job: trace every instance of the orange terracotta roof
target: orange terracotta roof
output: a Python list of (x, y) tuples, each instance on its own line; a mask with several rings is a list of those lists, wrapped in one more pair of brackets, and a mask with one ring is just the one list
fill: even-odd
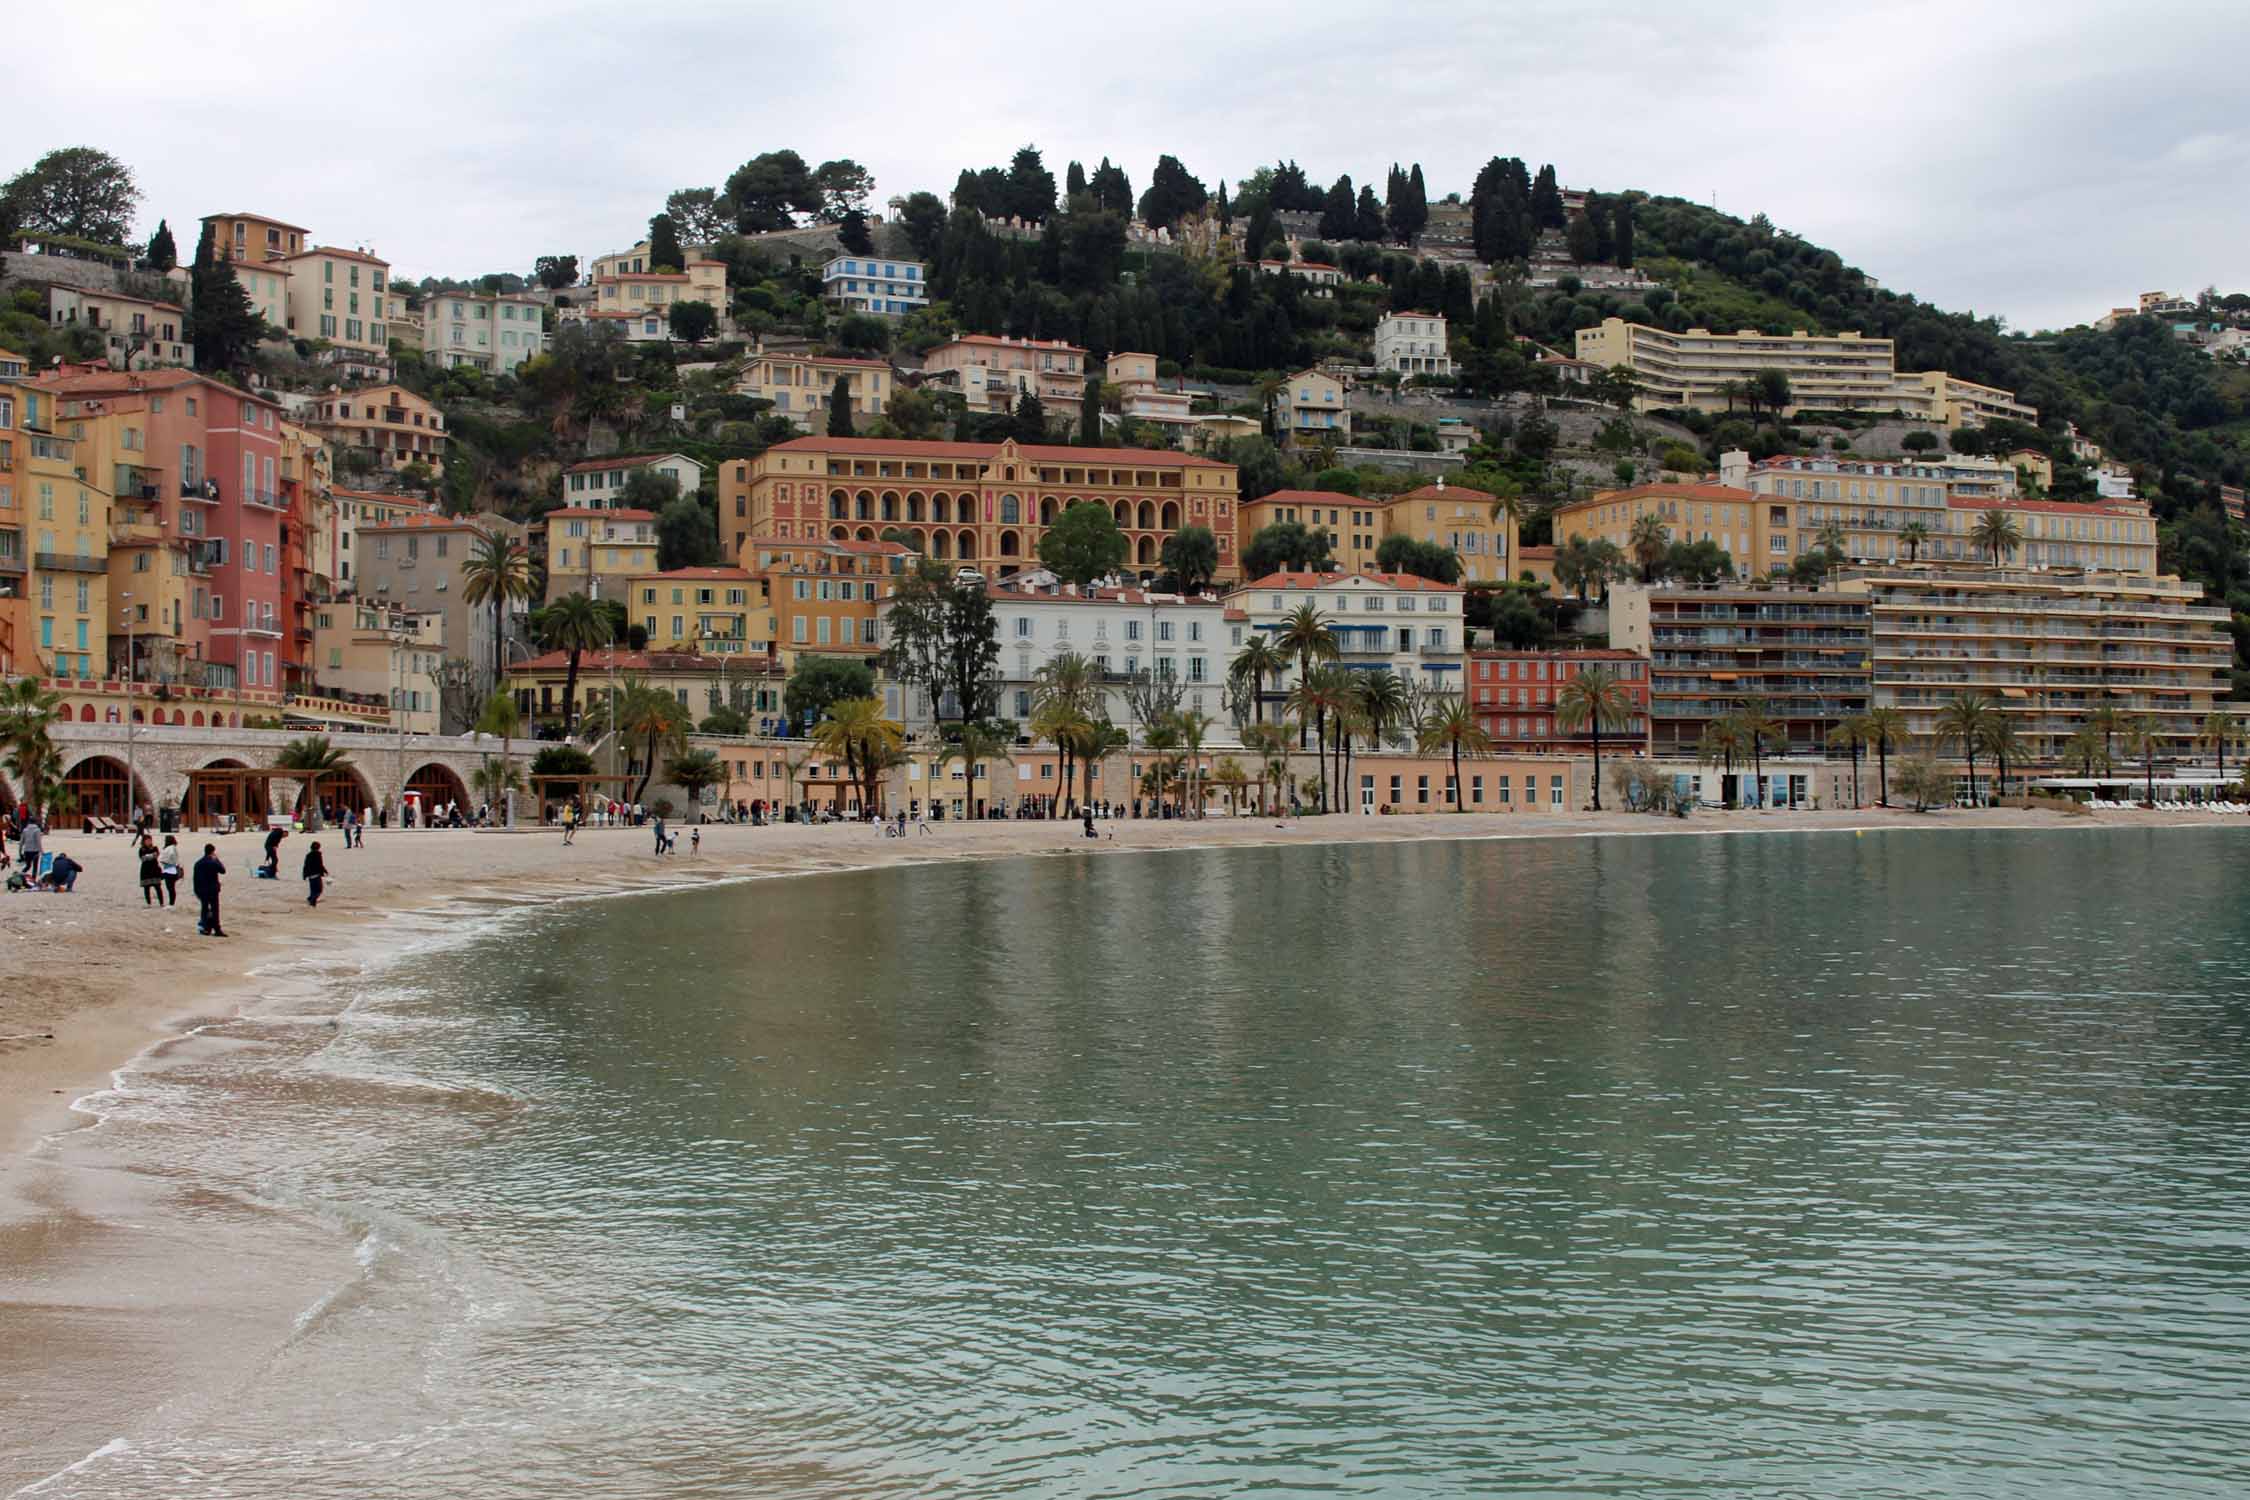
[(697, 566), (635, 576), (650, 580), (676, 580), (709, 579), (735, 581), (748, 581), (752, 575), (746, 570), (738, 567), (718, 566)]
[[(683, 651), (618, 651), (608, 648), (583, 652), (579, 664), (581, 679), (613, 669), (623, 672), (679, 672), (712, 673), (724, 666), (730, 674), (765, 669), (769, 658), (707, 655)], [(571, 655), (566, 651), (554, 651), (509, 665), (510, 674), (528, 671), (568, 671)]]
[(1396, 498), (1402, 500), (1441, 500), (1469, 496), (1488, 503), (1496, 498), (1488, 492), (1466, 485), (1448, 485), (1441, 487), (1433, 483), (1402, 494)]
[(781, 350), (763, 352), (753, 358), (796, 360), (828, 366), (845, 366), (890, 369), (887, 361), (817, 354), (806, 351), (792, 351)]
[(1410, 574), (1359, 570), (1347, 572), (1297, 572), (1282, 570), (1243, 585), (1239, 592), (1274, 589), (1315, 589), (1332, 586), (1350, 579), (1359, 578), (1404, 591), (1459, 594), (1463, 592), (1462, 586), (1442, 584)]
[(487, 518), (472, 516), (458, 516), (429, 513), (417, 513), (361, 528), (366, 531), (399, 531), (411, 529), (487, 530)]
[[(1004, 444), (807, 436), (774, 445), (768, 452), (791, 451), (813, 451), (880, 456), (938, 458), (957, 460), (995, 457)], [(1145, 466), (1233, 467), (1204, 457), (1168, 451), (1113, 448), (1087, 448), (1051, 445), (1019, 445), (1018, 452), (1028, 460), (1112, 464), (1124, 459)]]
[(1615, 490), (1598, 492), (1588, 500), (1560, 508), (1564, 510), (1577, 510), (1589, 505), (1642, 498), (1673, 498), (1733, 502), (1744, 502), (1774, 498), (1761, 496), (1751, 491), (1718, 484), (1661, 482)]
[(655, 512), (639, 508), (606, 509), (589, 507), (561, 507), (546, 513), (550, 516), (560, 515), (575, 517), (600, 517), (616, 520), (641, 520), (652, 521), (656, 519)]
[(1978, 512), (1993, 510), (2014, 513), (2039, 513), (2135, 519), (2147, 519), (2147, 512), (2137, 501), (2123, 504), (2026, 499), (2007, 500), (1970, 497), (1948, 497), (1949, 510)]
[(620, 455), (582, 461), (569, 465), (565, 472), (586, 472), (629, 467), (642, 467), (667, 459), (685, 459), (685, 455), (673, 453), (654, 453), (635, 455)]
[(1472, 659), (1516, 659), (1615, 660), (1637, 661), (1647, 659), (1640, 653), (1627, 650), (1606, 648), (1538, 649), (1480, 648), (1465, 653)]
[(310, 234), (307, 229), (259, 214), (248, 212), (230, 212), (205, 216), (200, 222), (206, 223), (222, 219), (244, 219), (272, 225), (278, 228), (287, 229), (303, 234)]
[(1337, 506), (1361, 506), (1371, 503), (1360, 497), (1341, 492), (1313, 490), (1286, 489), (1270, 492), (1254, 501), (1243, 501), (1245, 506), (1279, 503)]
[(1082, 355), (1087, 352), (1084, 348), (1059, 340), (1048, 340), (1014, 339), (998, 336), (979, 334), (956, 335), (948, 344), (980, 344), (1005, 347), (1075, 352)]

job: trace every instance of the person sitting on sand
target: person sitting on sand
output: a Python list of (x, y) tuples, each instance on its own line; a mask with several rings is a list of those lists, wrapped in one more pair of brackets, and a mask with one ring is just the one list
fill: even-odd
[(83, 868), (66, 853), (58, 851), (53, 857), (40, 882), (44, 888), (60, 893), (72, 892), (76, 878)]

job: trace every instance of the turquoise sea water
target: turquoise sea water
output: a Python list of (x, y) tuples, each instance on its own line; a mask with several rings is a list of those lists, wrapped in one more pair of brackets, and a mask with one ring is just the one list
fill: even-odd
[(161, 1163), (169, 1213), (208, 1216), (214, 1242), (318, 1273), (280, 1340), (243, 1350), (220, 1389), (167, 1402), (40, 1496), (884, 1496), (1539, 1495), (1963, 1497), (2240, 1496), (2250, 1475), (2250, 840), (2232, 833), (2113, 831), (1514, 841), (1065, 857), (772, 881), (518, 913), (403, 956), (341, 1006), (294, 999), (143, 1080), (118, 1107), (103, 1149)]

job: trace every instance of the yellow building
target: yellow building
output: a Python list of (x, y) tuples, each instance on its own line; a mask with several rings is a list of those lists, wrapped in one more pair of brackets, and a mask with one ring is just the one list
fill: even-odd
[(599, 598), (626, 599), (631, 579), (657, 571), (656, 513), (641, 508), (595, 509), (584, 507), (565, 507), (549, 512), (546, 518), (548, 598), (579, 591)]
[(24, 406), (21, 388), (28, 380), (26, 358), (0, 348), (0, 673), (15, 674), (28, 669), (34, 632), (27, 593), (29, 562), (23, 520), (29, 441), (20, 424)]
[(308, 423), (337, 449), (354, 448), (368, 450), (380, 468), (393, 473), (418, 460), (442, 475), (445, 437), (444, 416), (434, 405), (399, 384), (390, 384), (322, 394)]
[(112, 508), (110, 491), (80, 467), (79, 442), (66, 435), (55, 417), (54, 397), (27, 384), (15, 388), (20, 408), (18, 419), (28, 450), (24, 472), (25, 526), (31, 545), (26, 586), (36, 634), (28, 649), (55, 677), (98, 678), (108, 673), (110, 615), (107, 559)]
[(900, 544), (881, 541), (752, 538), (745, 542), (744, 568), (754, 576), (765, 607), (763, 636), (769, 651), (786, 670), (793, 670), (801, 654), (871, 656), (881, 648), (883, 620), (890, 596), (916, 554)]
[(313, 680), (323, 694), (356, 705), (387, 705), (389, 726), (410, 733), (436, 733), (440, 725), (436, 677), (445, 655), (443, 612), (415, 612), (381, 603), (344, 600), (318, 604), (312, 610), (311, 670)]
[(666, 314), (673, 302), (702, 301), (723, 317), (728, 310), (724, 262), (692, 256), (680, 272), (634, 271), (597, 273), (593, 281), (593, 310), (606, 314)]
[(116, 610), (106, 624), (104, 643), (112, 674), (123, 676), (130, 646), (133, 676), (142, 683), (181, 674), (183, 661), (195, 652), (189, 641), (198, 583), (207, 579), (194, 535), (175, 536), (166, 521), (161, 495), (162, 474), (150, 464), (148, 429), (151, 417), (147, 396), (129, 395), (96, 402), (79, 402), (62, 418), (60, 434), (73, 442), (72, 470), (107, 480), (111, 511), (107, 534), (105, 579)]
[(892, 392), (891, 367), (884, 361), (824, 356), (805, 352), (777, 352), (760, 349), (751, 354), (735, 387), (736, 394), (772, 401), (775, 413), (789, 418), (806, 431), (824, 430), (836, 380), (844, 378), (855, 424), (880, 416)]
[(281, 263), (289, 272), (287, 331), (296, 338), (323, 340), (337, 348), (381, 361), (388, 357), (387, 306), (389, 263), (365, 252), (326, 246), (285, 257)]
[(697, 652), (710, 655), (765, 655), (772, 642), (761, 581), (740, 567), (696, 567), (642, 575), (631, 580), (626, 606), (628, 620), (643, 627), (651, 650)]
[(193, 365), (193, 348), (186, 340), (186, 316), (183, 306), (107, 291), (98, 291), (57, 284), (48, 288), (48, 322), (56, 328), (78, 326), (97, 331), (103, 336), (104, 355), (112, 368), (137, 370)]
[(228, 213), (204, 217), (202, 223), (214, 231), (214, 252), (219, 259), (229, 261), (268, 262), (280, 261), (301, 253), (311, 245), (309, 230), (263, 216), (247, 213)]
[(1588, 499), (1560, 506), (1553, 512), (1553, 533), (1561, 547), (1577, 539), (1612, 542), (1629, 561), (1633, 558), (1634, 525), (1644, 517), (1654, 515), (1665, 528), (1669, 542), (1712, 541), (1730, 556), (1737, 576), (1748, 578), (1789, 566), (1799, 549), (1792, 502), (1758, 495), (1747, 489), (1718, 484), (1665, 482), (1597, 493)]
[(1394, 535), (1450, 548), (1463, 562), (1462, 583), (1503, 581), (1513, 576), (1517, 545), (1517, 522), (1504, 514), (1495, 520), (1493, 496), (1477, 489), (1446, 485), (1442, 480), (1395, 497), (1365, 498), (1334, 492), (1294, 490), (1277, 491), (1241, 506), (1244, 545), (1267, 525), (1293, 522), (1329, 532), (1333, 538), (1332, 556), (1341, 571), (1378, 571), (1382, 542)]
[(1787, 335), (1769, 335), (1751, 329), (1725, 334), (1699, 328), (1676, 332), (1611, 317), (1576, 333), (1576, 356), (1596, 366), (1630, 368), (1640, 386), (1636, 409), (1691, 409), (1721, 413), (1746, 405), (1745, 386), (1763, 374), (1778, 373), (1789, 381), (1791, 398), (1784, 415), (1806, 410), (1901, 414), (1956, 425), (1976, 425), (1995, 415), (2036, 423), (2036, 410), (2015, 401), (2012, 393), (1949, 377), (1943, 372), (1900, 373), (1896, 368), (1893, 340), (1850, 332), (1822, 336), (1799, 329)]
[(1349, 444), (1353, 424), (1343, 382), (1314, 367), (1289, 376), (1284, 389), (1276, 398), (1277, 420), (1284, 438), (1298, 446), (1315, 446), (1326, 443)]

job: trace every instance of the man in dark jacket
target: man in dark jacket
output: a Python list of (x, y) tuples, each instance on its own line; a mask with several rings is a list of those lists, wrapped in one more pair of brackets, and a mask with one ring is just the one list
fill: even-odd
[(225, 873), (225, 866), (216, 856), (215, 845), (206, 843), (203, 856), (192, 867), (192, 889), (198, 900), (200, 909), (198, 931), (202, 935), (225, 937), (220, 921), (221, 876)]
[(278, 879), (279, 857), (279, 848), (286, 835), (286, 831), (278, 826), (270, 830), (264, 845), (265, 863), (260, 872), (267, 879)]
[(314, 840), (303, 862), (302, 875), (308, 885), (308, 906), (316, 908), (322, 895), (328, 871), (322, 856), (320, 841)]

